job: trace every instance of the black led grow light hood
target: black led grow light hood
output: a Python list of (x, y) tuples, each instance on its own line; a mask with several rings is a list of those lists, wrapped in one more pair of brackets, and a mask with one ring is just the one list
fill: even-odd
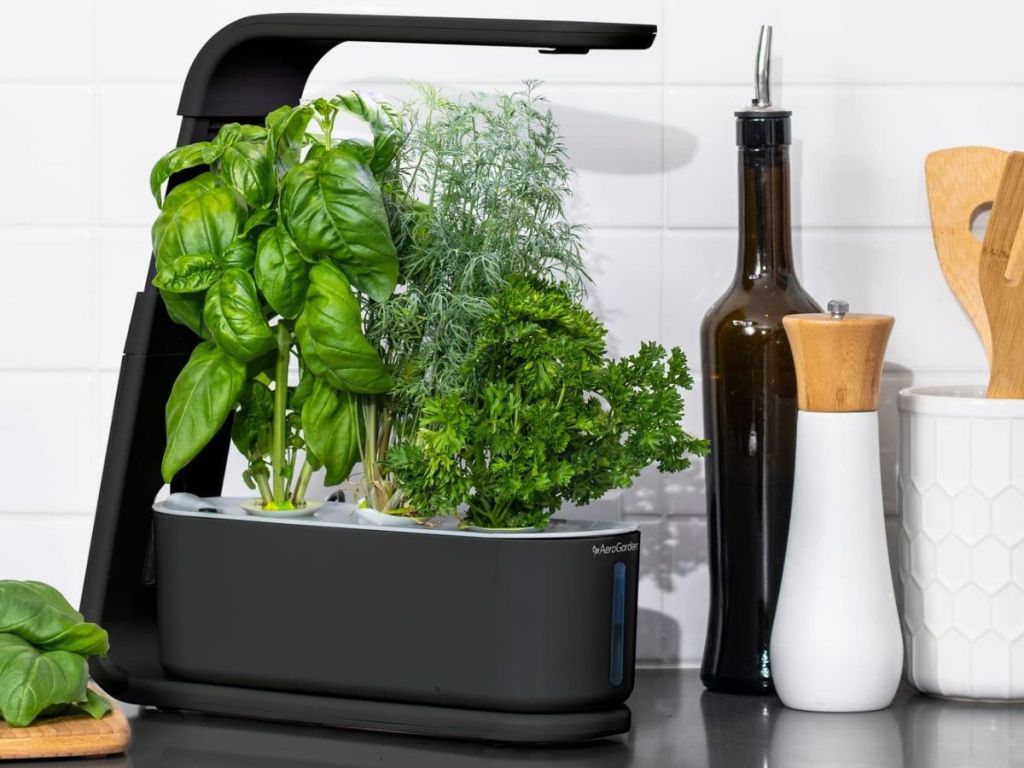
[[(351, 698), (192, 681), (173, 676), (163, 669), (158, 641), (153, 499), (163, 485), (160, 469), (164, 440), (164, 409), (172, 384), (198, 340), (190, 331), (171, 322), (151, 281), (154, 265), (151, 258), (148, 279), (136, 297), (120, 371), (82, 599), (82, 613), (108, 628), (112, 642), (109, 657), (94, 660), (91, 670), (95, 680), (117, 699), (143, 705), (364, 729), (503, 741), (540, 742), (579, 740), (628, 731), (630, 712), (621, 702), (581, 710), (497, 712), (469, 707)], [(327, 51), (345, 41), (530, 47), (553, 53), (583, 53), (598, 49), (647, 49), (653, 42), (657, 27), (645, 25), (516, 20), (308, 14), (276, 14), (246, 17), (223, 28), (198, 52), (186, 79), (178, 111), (182, 118), (179, 145), (212, 138), (226, 122), (261, 123), (268, 112), (284, 104), (298, 104), (310, 72)], [(206, 496), (220, 495), (231, 433), (228, 425), (175, 479), (171, 489)], [(629, 552), (615, 570), (627, 580), (624, 620), (619, 590), (619, 660), (624, 642), (631, 661), (634, 650), (638, 534), (633, 532), (625, 551), (618, 542), (599, 551)], [(599, 567), (598, 547), (572, 545), (582, 568)], [(602, 589), (612, 581), (610, 559), (597, 580)], [(231, 551), (224, 551), (224, 569), (230, 569)], [(171, 186), (191, 175), (186, 171), (171, 180)], [(545, 541), (547, 559), (557, 542)], [(607, 649), (607, 634), (593, 639)], [(489, 564), (490, 557), (477, 554), (476, 561)], [(189, 569), (185, 560), (172, 568)]]

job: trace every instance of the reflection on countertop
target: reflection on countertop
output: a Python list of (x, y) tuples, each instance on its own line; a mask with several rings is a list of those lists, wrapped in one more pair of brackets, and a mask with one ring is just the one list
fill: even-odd
[[(703, 692), (696, 670), (652, 669), (638, 671), (636, 689), (629, 703), (634, 715), (634, 729), (628, 737), (560, 747), (516, 747), (342, 731), (325, 728), (248, 721), (186, 713), (165, 713), (126, 707), (133, 726), (133, 743), (127, 755), (88, 761), (89, 768), (318, 768), (325, 766), (447, 768), (518, 765), (602, 768), (666, 768), (673, 766), (724, 768), (787, 768), (805, 766), (893, 768), (963, 768), (968, 765), (998, 768), (1024, 765), (1024, 705), (957, 702), (922, 696), (904, 686), (893, 707), (878, 712), (855, 714), (823, 714), (787, 710), (774, 698), (741, 697)], [(31, 767), (67, 766), (67, 762), (32, 762)]]

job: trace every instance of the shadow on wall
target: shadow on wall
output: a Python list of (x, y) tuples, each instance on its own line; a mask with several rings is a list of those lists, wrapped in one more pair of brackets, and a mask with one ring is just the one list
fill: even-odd
[[(696, 154), (698, 143), (696, 135), (673, 126), (602, 111), (559, 104), (556, 96), (551, 99), (552, 113), (561, 130), (570, 154), (571, 166), (580, 171), (611, 174), (646, 174), (663, 173), (688, 164)], [(665, 153), (664, 148), (670, 145), (674, 148), (672, 153)], [(652, 145), (658, 148), (654, 153), (649, 149)]]
[(899, 458), (900, 432), (899, 416), (897, 405), (899, 391), (914, 384), (913, 372), (904, 366), (886, 362), (883, 367), (879, 406), (879, 434), (883, 503), (886, 515), (896, 515), (898, 508), (898, 498), (897, 475)]

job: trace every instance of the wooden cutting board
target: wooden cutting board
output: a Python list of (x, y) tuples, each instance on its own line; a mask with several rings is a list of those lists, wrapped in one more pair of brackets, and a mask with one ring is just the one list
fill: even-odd
[(0, 721), (0, 760), (81, 757), (115, 754), (125, 751), (130, 741), (130, 727), (124, 714), (114, 704), (113, 710), (100, 720), (96, 720), (84, 713), (45, 719), (35, 724), (22, 728), (14, 728)]

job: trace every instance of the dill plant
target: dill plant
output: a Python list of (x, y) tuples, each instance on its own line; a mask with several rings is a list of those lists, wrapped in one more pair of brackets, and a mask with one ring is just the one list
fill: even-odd
[(382, 185), (399, 256), (399, 289), (386, 303), (364, 302), (365, 334), (378, 348), (396, 383), (387, 395), (362, 396), (360, 447), (363, 469), (359, 492), (378, 511), (402, 511), (407, 500), (387, 467), (387, 454), (393, 447), (416, 439), (424, 403), (461, 387), (463, 366), (473, 351), (482, 322), (493, 310), (491, 299), (514, 278), (557, 280), (576, 300), (583, 296), (581, 228), (567, 220), (566, 206), (571, 194), (572, 173), (558, 128), (535, 83), (528, 83), (514, 93), (474, 94), (455, 99), (430, 86), (418, 86), (418, 96), (403, 107), (405, 135), (391, 183)]

